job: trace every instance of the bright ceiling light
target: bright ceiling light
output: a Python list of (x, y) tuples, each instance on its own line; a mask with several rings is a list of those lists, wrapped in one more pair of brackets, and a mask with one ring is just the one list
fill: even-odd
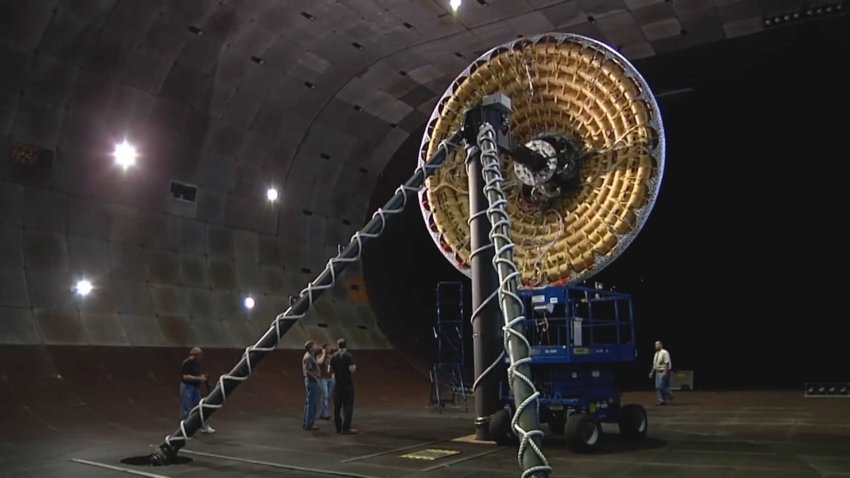
[(266, 196), (268, 200), (268, 201), (273, 202), (277, 200), (278, 198), (278, 191), (274, 188), (269, 188), (267, 191)]
[(255, 305), (255, 300), (251, 297), (249, 296), (244, 298), (243, 304), (245, 308), (250, 310), (251, 308), (252, 310)]
[(137, 152), (134, 146), (130, 145), (125, 139), (121, 144), (116, 145), (113, 154), (116, 164), (122, 167), (126, 171), (127, 169), (135, 164), (137, 156)]
[(92, 291), (93, 287), (92, 283), (86, 279), (82, 279), (77, 282), (75, 288), (76, 293), (81, 296), (84, 297)]
[(457, 11), (461, 4), (462, 3), (461, 0), (450, 0), (450, 5), (453, 11), (457, 12)]

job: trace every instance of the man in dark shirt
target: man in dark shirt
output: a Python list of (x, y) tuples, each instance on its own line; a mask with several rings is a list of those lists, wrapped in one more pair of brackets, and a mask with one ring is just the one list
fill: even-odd
[[(181, 366), (181, 382), (180, 386), (181, 404), (181, 419), (187, 419), (191, 411), (201, 400), (200, 384), (207, 382), (207, 375), (201, 373), (201, 365), (202, 349), (195, 347), (191, 349), (188, 359), (184, 360)], [(200, 431), (204, 433), (215, 433), (215, 431), (208, 423)]]
[(337, 343), (338, 350), (331, 359), (330, 364), (334, 377), (335, 384), (334, 393), (334, 421), (337, 433), (350, 434), (358, 433), (356, 429), (351, 428), (352, 417), (353, 413), (354, 389), (352, 375), (356, 368), (352, 355), (347, 351), (345, 339), (339, 339)]
[(304, 413), (303, 429), (311, 431), (319, 429), (315, 425), (315, 421), (317, 417), (317, 410), (321, 396), (320, 383), (320, 369), (315, 357), (320, 348), (313, 340), (309, 340), (305, 345), (305, 353), (302, 359), (302, 372), (304, 376), (306, 395)]

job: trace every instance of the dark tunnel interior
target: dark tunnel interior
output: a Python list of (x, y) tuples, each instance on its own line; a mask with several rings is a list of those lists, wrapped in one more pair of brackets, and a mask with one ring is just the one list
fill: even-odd
[[(372, 478), (608, 476), (764, 476), (794, 478), (850, 476), (850, 371), (846, 357), (846, 162), (850, 99), (850, 0), (4, 0), (0, 2), (0, 436), (0, 477), (337, 476)], [(585, 281), (633, 295), (637, 350), (594, 343), (632, 330), (591, 321), (589, 293), (579, 298), (570, 324), (539, 321), (525, 334), (536, 347), (511, 356), (524, 363), (507, 383), (501, 366), (474, 390), (470, 281), (439, 252), (428, 230), (447, 229), (447, 245), (463, 249), (463, 171), (459, 163), (431, 185), (433, 222), (426, 224), (415, 195), (375, 241), (371, 216), (415, 170), (423, 131), (459, 121), (456, 107), (497, 88), (513, 97), (518, 135), (541, 140), (529, 145), (511, 200), (524, 211), (513, 225), (526, 281), (606, 268)], [(463, 285), (464, 381), (453, 366), (434, 369), (436, 288), (442, 281)], [(666, 143), (662, 181), (655, 138), (657, 112), (663, 119)], [(548, 320), (567, 307), (552, 299)], [(625, 249), (613, 262), (597, 254)], [(323, 344), (342, 348), (329, 358)], [(653, 353), (656, 339), (670, 352)]]

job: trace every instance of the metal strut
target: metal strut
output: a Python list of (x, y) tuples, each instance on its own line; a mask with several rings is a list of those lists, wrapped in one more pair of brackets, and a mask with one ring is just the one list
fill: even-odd
[(349, 264), (359, 259), (363, 249), (363, 244), (381, 235), (385, 229), (387, 217), (400, 214), (406, 206), (409, 196), (424, 187), (425, 181), (445, 160), (450, 152), (457, 148), (460, 135), (456, 131), (442, 142), (431, 158), (417, 169), (408, 181), (399, 187), (385, 205), (374, 213), (371, 220), (359, 231), (355, 233), (344, 249), (340, 246), (338, 255), (330, 259), (323, 271), (294, 298), (286, 311), (278, 315), (264, 335), (253, 345), (246, 348), (241, 360), (229, 373), (220, 377), (215, 388), (192, 409), (189, 417), (181, 421), (177, 430), (167, 437), (149, 457), (153, 465), (166, 465), (173, 462), (179, 451), (218, 409), (222, 408), (227, 398), (240, 384), (246, 380), (266, 354), (274, 350), (283, 336), (307, 311), (324, 292), (335, 284), (336, 278)]
[(491, 225), (490, 238), (495, 248), (493, 263), (499, 275), (499, 301), (504, 321), (504, 346), (509, 358), (508, 376), (516, 407), (511, 426), (520, 441), (518, 456), (519, 463), (523, 470), (522, 478), (534, 477), (547, 478), (552, 470), (541, 449), (543, 433), (539, 428), (539, 395), (530, 377), (530, 345), (524, 333), (523, 320), (523, 304), (517, 293), (519, 272), (513, 260), (513, 244), (509, 235), (510, 225), (509, 217), (505, 209), (507, 200), (502, 189), (503, 179), (495, 129), (489, 122), (483, 122), (480, 126), (477, 138), (485, 184), (484, 189), (489, 205), (487, 212)]
[(500, 342), (501, 320), (497, 298), (498, 276), (492, 265), (494, 254), (494, 247), (488, 235), (491, 227), (487, 214), (487, 201), (484, 191), (484, 184), (479, 149), (470, 138), (465, 141), (466, 157), (465, 164), (468, 176), (470, 245), (469, 263), (471, 267), (472, 299), (473, 312), (470, 319), (473, 333), (474, 380), (472, 390), (474, 395), (476, 439), (484, 441), (492, 440), (490, 429), (491, 416), (504, 407), (499, 395), (501, 373), (504, 368), (504, 350)]

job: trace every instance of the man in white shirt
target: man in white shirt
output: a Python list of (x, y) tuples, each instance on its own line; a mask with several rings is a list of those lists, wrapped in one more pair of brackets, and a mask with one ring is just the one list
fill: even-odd
[(649, 375), (650, 379), (655, 375), (655, 385), (657, 396), (657, 405), (664, 405), (674, 398), (670, 390), (670, 378), (672, 371), (672, 366), (669, 352), (663, 348), (663, 343), (656, 340), (655, 345), (656, 352), (653, 361), (653, 368)]

